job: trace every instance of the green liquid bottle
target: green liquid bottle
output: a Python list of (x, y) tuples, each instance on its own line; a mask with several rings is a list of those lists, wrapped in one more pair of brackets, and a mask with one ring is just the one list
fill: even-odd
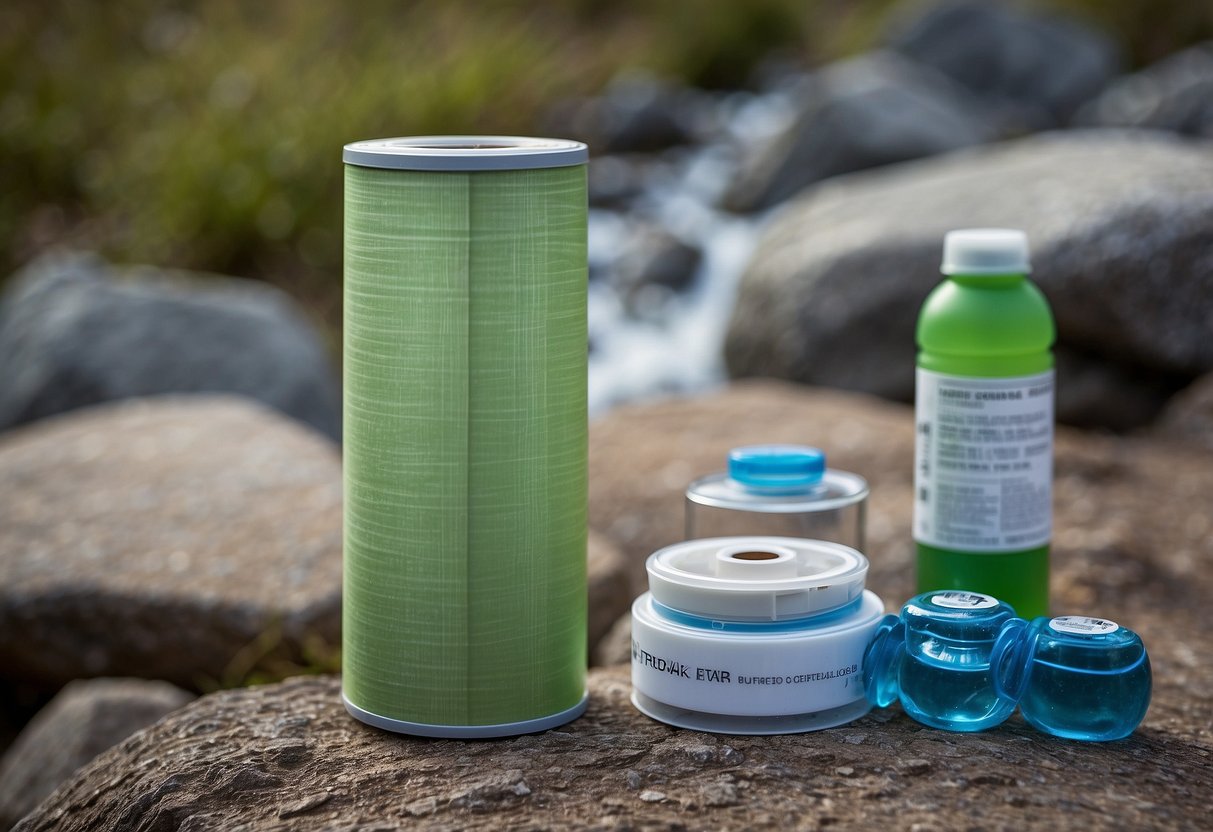
[(1028, 244), (1023, 232), (997, 228), (953, 231), (945, 237), (943, 271), (947, 278), (927, 297), (917, 324), (916, 441), (914, 535), (917, 545), (918, 592), (958, 588), (1002, 598), (1026, 619), (1048, 615), (1054, 405), (1053, 344), (1056, 330), (1046, 298), (1029, 279)]

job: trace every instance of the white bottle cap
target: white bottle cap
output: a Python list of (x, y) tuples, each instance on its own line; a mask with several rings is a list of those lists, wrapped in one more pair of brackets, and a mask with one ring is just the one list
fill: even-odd
[(1031, 271), (1027, 235), (1021, 230), (988, 228), (990, 229), (965, 229), (948, 232), (945, 237), (943, 260), (941, 272), (946, 275), (1009, 275), (1026, 274)]

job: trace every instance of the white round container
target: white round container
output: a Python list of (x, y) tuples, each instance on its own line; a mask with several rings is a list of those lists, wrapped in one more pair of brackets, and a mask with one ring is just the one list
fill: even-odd
[(884, 612), (881, 600), (863, 586), (869, 563), (859, 551), (834, 543), (781, 537), (731, 537), (689, 541), (662, 549), (649, 558), (650, 591), (635, 600), (632, 612), (632, 660), (633, 704), (649, 717), (680, 727), (732, 734), (774, 734), (802, 732), (841, 725), (865, 714), (869, 709), (862, 684), (862, 658)]

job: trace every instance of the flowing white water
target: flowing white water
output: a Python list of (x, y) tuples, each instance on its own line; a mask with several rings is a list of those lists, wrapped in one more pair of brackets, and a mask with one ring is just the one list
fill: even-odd
[[(591, 211), (589, 238), (591, 269), (608, 277), (590, 282), (589, 321), (592, 350), (589, 361), (589, 402), (591, 414), (598, 414), (621, 403), (674, 394), (686, 394), (710, 388), (725, 379), (722, 346), (740, 276), (750, 256), (758, 233), (754, 218), (733, 216), (714, 207), (736, 166), (730, 152), (721, 144), (694, 151), (653, 174), (644, 194), (635, 201), (632, 215), (602, 210)], [(662, 286), (642, 287), (629, 304), (609, 278), (612, 263), (633, 244), (637, 215), (703, 252), (691, 286), (678, 294)]]

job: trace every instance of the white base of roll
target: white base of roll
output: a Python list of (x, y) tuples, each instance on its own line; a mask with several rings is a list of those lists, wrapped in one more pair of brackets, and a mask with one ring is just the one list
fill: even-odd
[(864, 699), (829, 710), (803, 714), (767, 716), (738, 716), (692, 711), (661, 703), (635, 690), (630, 698), (635, 707), (644, 714), (656, 720), (678, 727), (714, 733), (741, 735), (772, 735), (800, 733), (835, 727), (848, 723), (865, 715), (870, 711), (871, 705)]
[(546, 730), (560, 726), (579, 717), (585, 712), (588, 702), (588, 693), (574, 706), (558, 713), (536, 719), (507, 723), (467, 726), (418, 723), (384, 717), (362, 709), (351, 703), (343, 692), (342, 697), (346, 710), (359, 721), (378, 728), (398, 733), (427, 737), (463, 739), (486, 739), (522, 735)]

